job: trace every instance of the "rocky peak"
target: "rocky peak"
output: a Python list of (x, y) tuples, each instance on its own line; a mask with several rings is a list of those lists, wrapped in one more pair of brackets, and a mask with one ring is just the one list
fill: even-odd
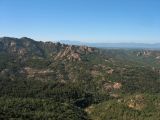
[(60, 59), (58, 58), (62, 59), (67, 58), (69, 60), (75, 60), (73, 61), (77, 60), (80, 61), (81, 59), (81, 55), (92, 53), (94, 50), (93, 48), (90, 48), (86, 46), (79, 46), (67, 45), (69, 46), (65, 46), (63, 50), (59, 52), (55, 58), (56, 59)]

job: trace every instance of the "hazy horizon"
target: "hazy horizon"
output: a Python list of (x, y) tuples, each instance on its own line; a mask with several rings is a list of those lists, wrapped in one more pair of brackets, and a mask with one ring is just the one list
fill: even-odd
[(131, 43), (136, 44), (152, 44), (150, 45), (155, 44), (160, 44), (160, 42), (151, 43), (143, 42), (109, 42), (105, 41), (107, 42), (103, 41), (105, 42), (101, 41), (103, 42), (99, 41), (87, 41), (73, 40), (44, 40), (46, 39), (43, 40), (39, 39), (35, 39), (31, 37), (23, 36), (18, 37), (14, 36), (0, 36), (0, 38), (6, 38), (4, 37), (11, 38), (19, 39), (24, 38), (28, 38), (33, 40), (36, 41), (51, 42), (63, 42), (61, 43), (66, 42), (81, 43), (91, 43), (96, 44), (97, 42), (97, 44), (101, 43), (104, 44), (102, 43), (111, 44), (124, 44), (122, 43), (127, 44), (133, 44)]
[(1, 28), (0, 31), (0, 36), (15, 37), (28, 37), (40, 41), (53, 41), (66, 40), (86, 42), (101, 43), (159, 43), (160, 39), (160, 12), (160, 1), (156, 0), (136, 0), (132, 1), (124, 0), (76, 0), (56, 0), (52, 1), (36, 0), (16, 0), (12, 1), (8, 0), (0, 0), (0, 12), (1, 16), (0, 23)]

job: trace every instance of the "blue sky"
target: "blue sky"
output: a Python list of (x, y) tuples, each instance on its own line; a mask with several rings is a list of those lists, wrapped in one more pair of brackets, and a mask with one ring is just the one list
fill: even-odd
[(67, 40), (75, 40), (89, 42), (104, 42), (108, 43), (127, 42), (153, 43), (160, 42), (160, 0), (0, 0), (0, 36), (21, 37), (26, 36), (38, 40), (48, 41)]

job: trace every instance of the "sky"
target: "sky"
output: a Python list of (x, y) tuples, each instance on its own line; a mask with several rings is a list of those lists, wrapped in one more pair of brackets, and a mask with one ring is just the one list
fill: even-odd
[(32, 38), (36, 40), (47, 41), (69, 40), (73, 40), (85, 42), (94, 42), (117, 43), (124, 42), (131, 43), (129, 42), (144, 43), (160, 43), (160, 0), (0, 0), (0, 37), (6, 36), (11, 37), (27, 37)]

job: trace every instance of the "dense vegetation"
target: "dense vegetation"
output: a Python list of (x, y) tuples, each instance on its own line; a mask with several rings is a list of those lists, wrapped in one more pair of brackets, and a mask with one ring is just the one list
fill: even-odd
[(134, 50), (112, 49), (103, 49), (91, 48), (84, 46), (71, 46), (58, 43), (45, 42), (37, 42), (28, 38), (23, 38), (19, 39), (15, 38), (6, 38), (0, 38), (0, 119), (42, 119), (65, 120), (122, 120), (159, 120), (160, 116), (160, 64), (159, 66), (160, 58), (160, 51), (144, 50)]
[(56, 102), (53, 100), (47, 99), (49, 100), (43, 99), (24, 98), (23, 99), (17, 98), (1, 98), (0, 101), (0, 107), (1, 105), (0, 112), (1, 116), (0, 117), (2, 119), (14, 118), (29, 119), (35, 119), (39, 120), (40, 119), (46, 119), (61, 120), (65, 118), (65, 120), (87, 120), (87, 115), (79, 108), (69, 104), (65, 103)]

